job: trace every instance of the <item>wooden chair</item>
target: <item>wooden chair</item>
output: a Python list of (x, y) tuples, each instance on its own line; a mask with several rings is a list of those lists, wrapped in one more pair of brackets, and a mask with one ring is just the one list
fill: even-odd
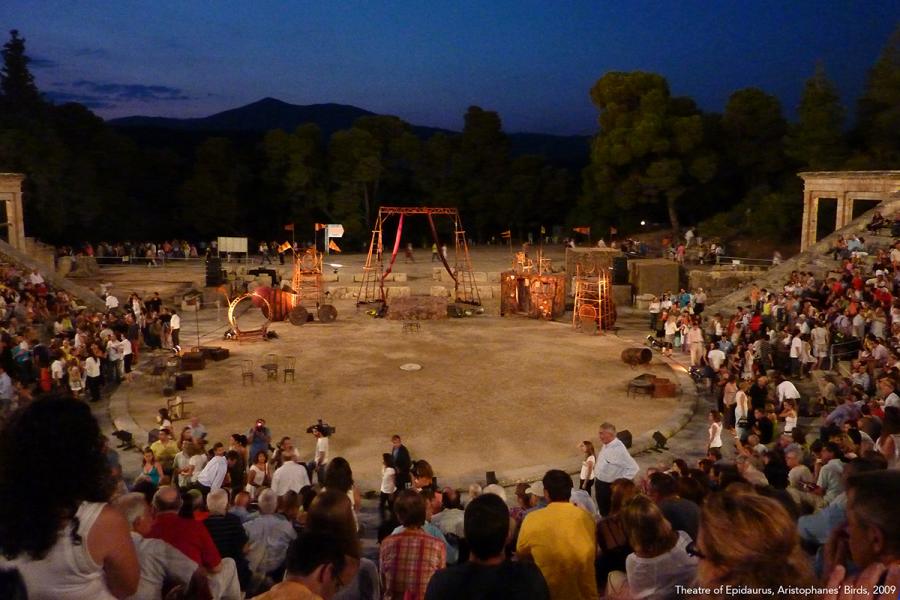
[(278, 373), (278, 363), (277, 354), (271, 353), (266, 356), (266, 362), (261, 367), (266, 373), (266, 377), (267, 381), (277, 381)]
[(282, 370), (283, 376), (283, 382), (285, 382), (289, 374), (293, 382), (295, 380), (295, 372), (296, 356), (286, 356), (284, 366)]
[(246, 385), (248, 378), (251, 384), (253, 386), (255, 379), (255, 375), (253, 371), (253, 360), (241, 360), (242, 380), (242, 385)]
[(151, 381), (162, 382), (163, 377), (167, 372), (166, 366), (164, 361), (158, 357), (151, 359), (149, 374)]
[(188, 404), (192, 404), (193, 402), (183, 400), (181, 396), (166, 398), (166, 403), (170, 419), (174, 421), (186, 418), (189, 413), (184, 409)]

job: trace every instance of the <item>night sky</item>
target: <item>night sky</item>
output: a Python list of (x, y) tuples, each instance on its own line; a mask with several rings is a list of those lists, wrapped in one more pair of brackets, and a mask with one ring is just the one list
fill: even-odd
[(647, 70), (665, 75), (675, 95), (691, 95), (704, 110), (722, 111), (730, 92), (754, 85), (780, 97), (787, 115), (794, 116), (803, 83), (821, 60), (851, 112), (869, 69), (900, 20), (900, 4), (895, 0), (838, 1), (662, 0), (655, 2), (466, 0), (439, 2), (164, 1), (58, 2), (2, 0), (0, 10), (3, 33), (16, 27), (25, 38), (39, 88), (55, 101), (79, 100), (106, 118), (138, 114), (180, 117), (203, 116), (270, 96), (295, 104), (342, 103), (399, 116), (415, 124), (461, 129), (465, 107), (474, 104), (500, 113), (506, 130), (566, 134), (595, 133), (596, 113), (588, 98), (591, 84), (609, 70)]

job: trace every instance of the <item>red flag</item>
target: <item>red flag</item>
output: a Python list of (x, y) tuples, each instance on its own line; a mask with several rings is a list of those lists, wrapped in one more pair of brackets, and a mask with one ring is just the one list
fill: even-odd
[(321, 223), (316, 223), (315, 226), (315, 231), (317, 232), (322, 230), (326, 228), (326, 225)]
[(292, 223), (284, 225), (284, 230), (287, 231), (294, 231), (294, 225), (295, 224)]
[(505, 239), (510, 238), (511, 238), (511, 230), (507, 230), (501, 233), (501, 237)]
[(590, 227), (575, 227), (574, 226), (573, 231), (586, 235), (590, 235)]

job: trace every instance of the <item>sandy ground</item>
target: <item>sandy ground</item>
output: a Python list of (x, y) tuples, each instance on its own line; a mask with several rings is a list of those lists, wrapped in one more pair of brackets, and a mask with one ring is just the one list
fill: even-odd
[[(225, 441), (232, 432), (246, 432), (258, 416), (266, 419), (276, 439), (289, 434), (307, 456), (313, 456), (314, 438), (303, 432), (320, 417), (338, 428), (331, 442), (331, 456), (346, 456), (364, 490), (375, 488), (380, 479), (380, 454), (390, 450), (390, 435), (400, 433), (415, 458), (425, 458), (433, 464), (441, 482), (462, 486), (483, 478), (488, 469), (507, 480), (539, 477), (548, 466), (575, 465), (580, 460), (575, 446), (583, 439), (595, 440), (598, 424), (607, 420), (638, 435), (670, 417), (677, 399), (626, 398), (627, 381), (646, 371), (666, 376), (669, 366), (658, 363), (634, 370), (620, 362), (621, 349), (632, 346), (613, 334), (595, 336), (573, 332), (570, 324), (499, 317), (496, 302), (487, 302), (485, 315), (468, 318), (422, 322), (420, 333), (403, 333), (401, 322), (372, 318), (346, 300), (337, 302), (338, 320), (332, 324), (311, 323), (298, 327), (283, 322), (271, 325), (279, 339), (253, 343), (222, 342), (221, 335), (228, 328), (224, 309), (203, 309), (198, 317), (183, 314), (182, 344), (196, 345), (198, 327), (202, 345), (227, 345), (232, 357), (194, 373), (195, 387), (181, 394), (209, 430), (212, 441)], [(202, 264), (150, 269), (143, 267), (104, 268), (101, 278), (123, 294), (129, 289), (170, 289), (179, 282), (202, 279)], [(140, 376), (120, 388), (115, 399), (128, 402), (132, 415), (143, 429), (153, 428), (156, 410), (164, 404), (160, 383)], [(400, 256), (395, 271), (407, 273), (414, 293), (426, 293), (432, 283), (430, 253), (417, 250), (418, 262), (407, 265)], [(297, 356), (296, 381), (267, 381), (261, 367), (270, 352), (283, 364), (284, 356)], [(479, 248), (472, 255), (475, 271), (499, 271), (509, 267), (508, 249)], [(341, 265), (342, 280), (361, 270), (364, 254), (326, 258)], [(253, 360), (254, 383), (242, 383), (241, 360)], [(409, 373), (398, 368), (405, 363), (418, 363), (423, 369)], [(562, 266), (562, 248), (550, 249), (557, 265)], [(242, 326), (251, 327), (256, 315), (249, 312)]]

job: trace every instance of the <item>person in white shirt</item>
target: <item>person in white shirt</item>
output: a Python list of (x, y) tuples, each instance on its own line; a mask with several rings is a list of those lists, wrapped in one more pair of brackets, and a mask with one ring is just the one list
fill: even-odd
[(716, 346), (710, 343), (709, 348), (710, 348), (707, 354), (707, 360), (710, 367), (717, 373), (726, 360), (726, 356), (724, 352)]
[(782, 377), (778, 378), (782, 380), (777, 384), (776, 391), (776, 396), (780, 407), (786, 399), (794, 400), (794, 406), (799, 406), (799, 403), (801, 396), (795, 385), (791, 381), (787, 380)]
[(131, 536), (140, 566), (140, 580), (137, 593), (129, 597), (129, 600), (149, 600), (161, 598), (164, 584), (167, 580), (187, 587), (194, 576), (203, 579), (207, 576), (202, 572), (197, 573), (198, 564), (170, 544), (160, 539), (145, 537), (150, 532), (153, 520), (149, 505), (142, 493), (133, 492), (121, 496), (114, 501), (113, 506), (123, 514), (131, 527)]
[(273, 473), (271, 484), (271, 488), (278, 497), (282, 496), (289, 491), (299, 492), (304, 487), (310, 485), (309, 473), (304, 465), (296, 462), (294, 453), (291, 451), (282, 453), (284, 463)]
[(216, 449), (217, 454), (204, 466), (197, 479), (199, 485), (205, 496), (211, 491), (221, 488), (228, 470), (236, 464), (240, 458), (238, 451), (230, 450), (225, 454), (218, 454), (224, 450), (223, 446)]
[(328, 461), (329, 445), (329, 439), (321, 430), (318, 425), (313, 428), (313, 433), (316, 438), (316, 446), (314, 460), (310, 462), (307, 466), (311, 474), (315, 472), (317, 479), (320, 484), (324, 482), (325, 472), (325, 468)]
[(800, 357), (802, 346), (802, 341), (799, 329), (795, 329), (792, 338), (791, 337), (789, 354), (791, 366), (791, 372), (792, 376), (797, 377), (800, 375)]
[(53, 384), (55, 388), (61, 388), (66, 374), (66, 365), (61, 354), (57, 354), (53, 361), (50, 368)]
[(173, 348), (180, 351), (180, 317), (173, 308), (169, 324)]
[(639, 467), (622, 442), (617, 438), (615, 425), (605, 422), (600, 425), (598, 436), (603, 445), (597, 456), (594, 469), (594, 485), (598, 508), (602, 516), (609, 514), (611, 498), (611, 483), (617, 479), (622, 478), (631, 480), (639, 473)]
[(111, 294), (107, 294), (105, 301), (106, 306), (108, 310), (113, 310), (119, 307), (119, 302), (118, 298)]

